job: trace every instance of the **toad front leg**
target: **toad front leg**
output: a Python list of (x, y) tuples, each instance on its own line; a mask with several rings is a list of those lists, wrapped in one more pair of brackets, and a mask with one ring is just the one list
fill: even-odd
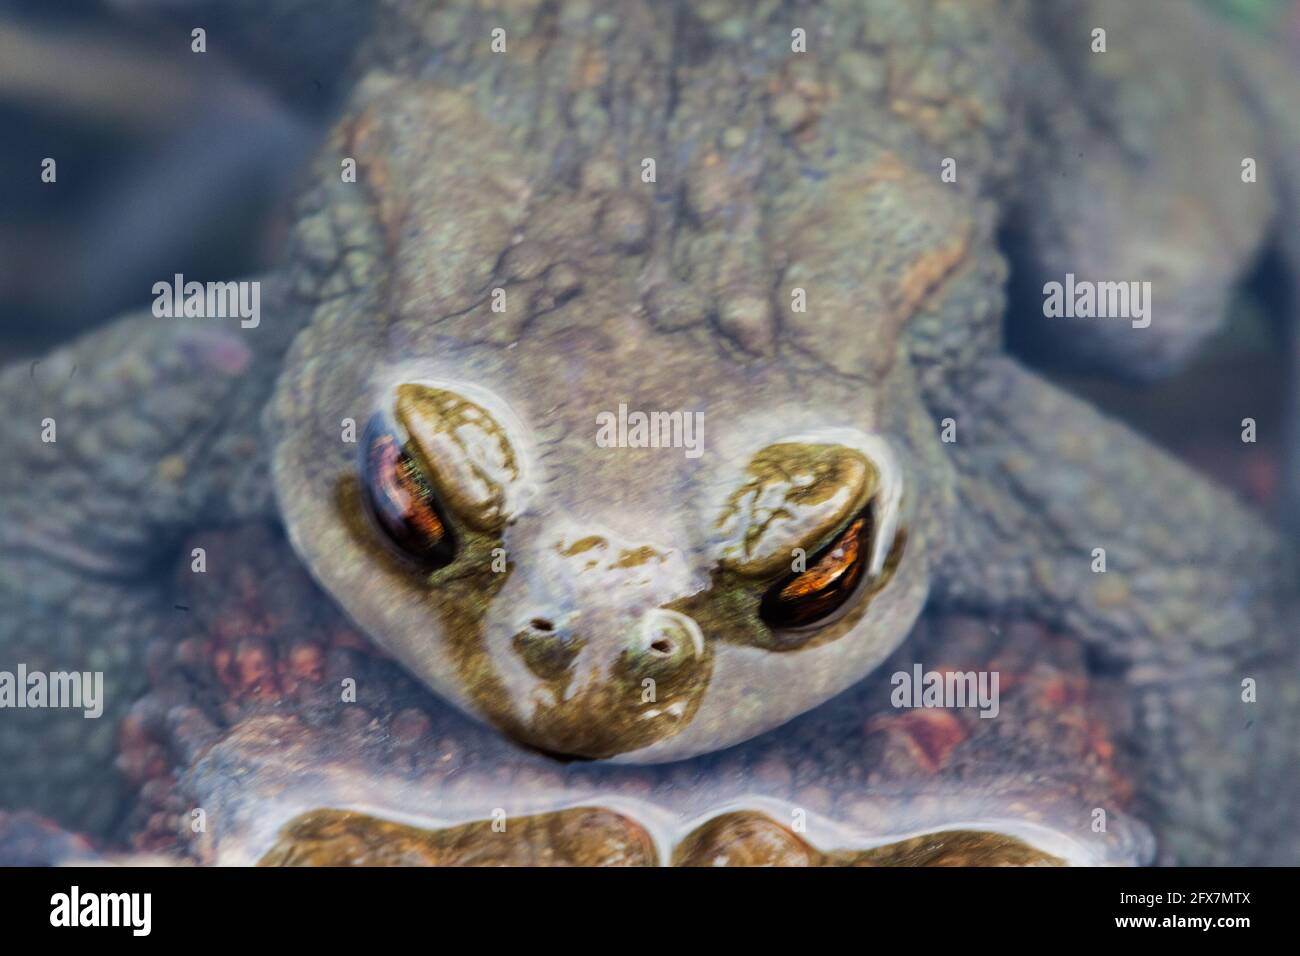
[[(1144, 817), (1153, 821), (1172, 854), (1185, 861), (1240, 863), (1252, 859), (1295, 860), (1294, 823), (1260, 809), (1278, 807), (1276, 793), (1292, 792), (1297, 784), (1294, 729), (1300, 706), (1294, 686), (1297, 589), (1294, 556), (1268, 525), (1228, 494), (1117, 423), (1003, 358), (985, 364), (958, 415), (958, 441), (953, 447), (963, 503), (954, 536), (956, 548), (940, 577), (938, 602), (998, 612), (1014, 608), (1061, 625), (1087, 643), (1093, 671), (1118, 675), (1127, 687), (1131, 711), (1128, 744), (1143, 769), (1138, 778)], [(1233, 845), (1223, 838), (1228, 832), (1242, 832), (1245, 839)]]
[(30, 364), (9, 366), (0, 375), (0, 393), (6, 413), (0, 426), (5, 451), (0, 463), (0, 669), (15, 674), (88, 673), (88, 688), (103, 688), (94, 706), (17, 708), (10, 701), (0, 714), (0, 807), (34, 806), (79, 830), (100, 835), (121, 817), (123, 793), (113, 760), (117, 723), (145, 686), (144, 648), (152, 638), (169, 633), (185, 609), (172, 607), (169, 576), (158, 574), (159, 560), (174, 552), (185, 529), (202, 522), (266, 512), (271, 498), (261, 457), (260, 414), (277, 356), (293, 329), (293, 314), (277, 284), (265, 283), (270, 315), (258, 331), (216, 327), (215, 320), (162, 319), (147, 315), (124, 319)]

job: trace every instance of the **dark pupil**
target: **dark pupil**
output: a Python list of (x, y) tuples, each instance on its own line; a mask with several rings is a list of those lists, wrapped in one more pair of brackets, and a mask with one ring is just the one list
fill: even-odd
[(365, 498), (374, 521), (384, 533), (406, 556), (429, 568), (445, 565), (454, 557), (455, 549), (453, 536), (437, 505), (435, 497), (417, 461), (400, 446), (392, 432), (371, 430), (366, 435), (362, 481)]
[(760, 614), (769, 627), (778, 629), (810, 626), (834, 612), (850, 598), (860, 582), (867, 563), (865, 553), (870, 537), (870, 522), (867, 514), (857, 517), (841, 535), (816, 557), (805, 571), (793, 574), (775, 584), (765, 595), (760, 605)]

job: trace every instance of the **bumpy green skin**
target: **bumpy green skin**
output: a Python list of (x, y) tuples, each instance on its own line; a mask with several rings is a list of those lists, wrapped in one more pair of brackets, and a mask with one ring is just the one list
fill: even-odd
[[(395, 3), (335, 149), (359, 162), (364, 190), (331, 190), (324, 208), (368, 221), (381, 254), (364, 281), (327, 300), (291, 355), (275, 409), (277, 488), (292, 539), (316, 575), (360, 624), (440, 693), (542, 747), (563, 750), (570, 737), (535, 714), (539, 682), (507, 678), (511, 616), (591, 615), (590, 598), (556, 599), (583, 571), (551, 560), (544, 548), (568, 522), (591, 534), (621, 523), (626, 542), (684, 556), (687, 573), (657, 583), (661, 607), (712, 584), (694, 616), (745, 605), (741, 589), (718, 579), (707, 533), (721, 498), (759, 448), (813, 427), (866, 430), (899, 451), (911, 503), (906, 552), (895, 590), (924, 584), (940, 601), (985, 609), (1012, 606), (1072, 628), (1155, 715), (1136, 714), (1151, 817), (1190, 835), (1201, 820), (1220, 837), (1259, 748), (1277, 745), (1285, 723), (1274, 718), (1240, 741), (1239, 683), (1257, 654), (1270, 679), (1283, 676), (1294, 570), (1271, 528), (1156, 450), (997, 356), (1003, 264), (994, 243), (995, 203), (1024, 209), (1028, 275), (1151, 279), (1159, 321), (1147, 330), (1116, 322), (1053, 326), (1064, 346), (1149, 375), (1177, 366), (1219, 321), (1228, 291), (1262, 247), (1283, 196), (1241, 183), (1237, 149), (1271, 158), (1225, 62), (1206, 72), (1193, 53), (1203, 27), (1185, 7), (1067, 6), (1049, 16), (1013, 5), (845, 4), (798, 12), (717, 4), (668, 12), (627, 5), (615, 17), (529, 6), (489, 16), (472, 4), (451, 4), (434, 17)], [(513, 557), (504, 583), (487, 574), (481, 553), (427, 582), (384, 559), (381, 539), (348, 527), (335, 489), (352, 464), (334, 423), (392, 407), (396, 382), (423, 379), (483, 387), (507, 403), (545, 453), (536, 498), (494, 543)], [(733, 646), (764, 646), (762, 624), (741, 614), (706, 627), (715, 657), (699, 711), (633, 760), (670, 759), (725, 745), (776, 725), (858, 677), (908, 633), (910, 602), (809, 650), (737, 665)], [(632, 408), (701, 410), (719, 445), (693, 467), (661, 452), (597, 453), (591, 423), (622, 401)], [(611, 727), (638, 701), (605, 693), (599, 715), (577, 708), (562, 720)], [(502, 56), (463, 40), (500, 24), (517, 45)], [(1112, 22), (1110, 59), (1091, 59), (1086, 24)], [(808, 28), (817, 55), (788, 55), (791, 24)], [(612, 646), (594, 660), (605, 667), (625, 637), (620, 627), (590, 627)], [(958, 185), (938, 183), (939, 159), (959, 156)], [(955, 419), (957, 443), (936, 444), (937, 417)], [(809, 291), (806, 315), (787, 308), (793, 286)], [(1008, 72), (1017, 52), (1029, 57), (1023, 87)], [(614, 609), (637, 613), (630, 591), (614, 589)], [(638, 178), (644, 156), (657, 158), (656, 184)], [(1090, 570), (1096, 547), (1111, 552), (1105, 576)], [(449, 659), (467, 637), (476, 667)], [(505, 313), (490, 311), (491, 289), (510, 296)], [(304, 236), (320, 242), (319, 213), (306, 220)], [(1179, 851), (1206, 858), (1194, 834)]]
[[(322, 303), (311, 328), (295, 342), (272, 412), (277, 492), (289, 534), (313, 571), (356, 620), (439, 692), (545, 750), (664, 761), (724, 746), (775, 726), (851, 685), (900, 643), (922, 605), (941, 527), (952, 520), (952, 473), (909, 367), (902, 331), (921, 301), (956, 270), (993, 255), (992, 218), (901, 160), (897, 143), (912, 134), (906, 122), (865, 112), (836, 58), (778, 77), (788, 58), (775, 55), (754, 78), (750, 40), (727, 41), (724, 24), (691, 24), (699, 43), (714, 35), (712, 52), (673, 81), (673, 25), (647, 8), (627, 8), (623, 17), (568, 20), (551, 46), (518, 56), (538, 61), (517, 77), (511, 60), (484, 51), (443, 78), (377, 72), (363, 81), (335, 147), (358, 162), (358, 184), (332, 188), (304, 221), (304, 243), (325, 243), (339, 218), (369, 223), (373, 264)], [(721, 518), (755, 456), (774, 443), (834, 433), (848, 447), (886, 443), (898, 464), (865, 454), (904, 486), (906, 543), (892, 583), (798, 654), (754, 653), (771, 638), (755, 611), (773, 577), (736, 581), (720, 556)], [(397, 384), (426, 380), (453, 391), (486, 390), (510, 411), (512, 454), (525, 461), (524, 500), (505, 529), (476, 538), (453, 519), (467, 543), (455, 565), (426, 579), (387, 556), (384, 539), (353, 520), (357, 505), (343, 481), (355, 473), (356, 446), (340, 440), (340, 422), (393, 413)], [(639, 670), (621, 686), (608, 677), (647, 610), (687, 612), (706, 633), (704, 675), (682, 700), (688, 720), (662, 717), (649, 740), (625, 727), (646, 713)], [(706, 452), (596, 448), (596, 415), (620, 406), (703, 416)], [(514, 638), (532, 618), (572, 628), (586, 646), (571, 685), (556, 689), (515, 662)], [(770, 81), (819, 93), (809, 143), (776, 128), (775, 104), (745, 92)], [(580, 108), (557, 82), (552, 100), (523, 104), (522, 90), (594, 58), (608, 64), (582, 68), (592, 85)], [(776, 551), (818, 550), (827, 535), (786, 533)], [(787, 304), (795, 287), (812, 295), (808, 314), (792, 314)], [(575, 544), (595, 536), (603, 543), (597, 567)], [(640, 182), (641, 157), (658, 157), (655, 184)], [(653, 567), (625, 563), (640, 548), (657, 554)], [(502, 548), (510, 568), (496, 574), (486, 555)], [(450, 85), (467, 71), (479, 80), (467, 93)], [(544, 28), (506, 21), (508, 36)], [(492, 289), (505, 292), (505, 312), (492, 311)], [(437, 20), (451, 38), (470, 26)]]
[[(1020, 213), (1025, 274), (1152, 280), (1158, 325), (1058, 327), (1067, 348), (1132, 373), (1175, 367), (1218, 321), (1224, 297), (1270, 234), (1300, 217), (1283, 179), (1286, 120), (1248, 92), (1246, 59), (1230, 45), (1207, 63), (1195, 41), (1200, 26), (1187, 4), (1065, 4), (918, 2), (619, 4), (428, 4), (383, 3), (355, 97), (303, 200), (291, 293), (315, 309), (285, 362), (259, 451), (272, 451), (278, 507), (297, 552), (335, 600), (428, 686), (532, 743), (564, 750), (566, 725), (609, 723), (596, 749), (620, 752), (626, 711), (597, 679), (583, 705), (536, 720), (539, 687), (508, 656), (521, 618), (573, 617), (603, 667), (625, 648), (627, 624), (652, 607), (688, 608), (705, 626), (708, 679), (693, 686), (687, 720), (665, 725), (632, 759), (667, 760), (709, 751), (778, 725), (856, 682), (904, 642), (923, 601), (1029, 615), (1066, 627), (1124, 691), (1113, 698), (1147, 817), (1169, 860), (1295, 859), (1294, 823), (1254, 814), (1262, 791), (1294, 785), (1294, 634), (1294, 565), (1273, 530), (1202, 479), (999, 355), (1007, 266), (995, 240), (1000, 218)], [(904, 487), (906, 545), (892, 581), (805, 650), (778, 655), (753, 612), (757, 585), (720, 574), (713, 522), (756, 452), (789, 436), (829, 430), (890, 448)], [(475, 387), (512, 412), (515, 450), (532, 464), (527, 503), (505, 528), (477, 536), (450, 572), (424, 580), (396, 562), (356, 513), (356, 446), (341, 440), (342, 421), (391, 410), (394, 385), (415, 379)], [(181, 529), (226, 514), (234, 474), (265, 475), (263, 460), (227, 438), (252, 424), (280, 350), (251, 337), (250, 387), (209, 394), (199, 374), (163, 410), (157, 435), (127, 434), (108, 455), (57, 459), (75, 500), (30, 487), (40, 448), (11, 457), (4, 490), (23, 488), (42, 516), (117, 501), (89, 554), (138, 569)], [(628, 408), (705, 413), (705, 456), (595, 447), (595, 414)], [(611, 560), (596, 591), (577, 587), (583, 569), (560, 553), (578, 536), (603, 535), (612, 554), (649, 547), (664, 558), (648, 579)], [(89, 575), (44, 528), (1, 554), (8, 594), (36, 594), (22, 548), (63, 572), (70, 588)], [(147, 476), (171, 433), (217, 442), (210, 462), (173, 487)], [(98, 607), (69, 639), (68, 657), (88, 654), (110, 622), (139, 637), (135, 615)], [(53, 593), (21, 629), (6, 622), (0, 648), (48, 646)], [(34, 742), (4, 715), (2, 756), (32, 767)], [(65, 819), (82, 813), (76, 748), (60, 781)], [(706, 756), (694, 783), (708, 801), (733, 785)], [(85, 375), (93, 409), (121, 410), (99, 368)], [(160, 329), (147, 321), (112, 332), (157, 355)], [(1104, 58), (1082, 53), (1097, 20), (1115, 23)], [(1241, 184), (1238, 151), (1259, 153), (1261, 184)], [(1239, 682), (1258, 676), (1261, 702), (1243, 714)], [(506, 549), (511, 571), (495, 576), (484, 561), (492, 545)], [(125, 466), (143, 470), (117, 492), (100, 475)], [(153, 367), (147, 357), (130, 394), (154, 394)], [(3, 425), (28, 443), (37, 426), (19, 414)], [(145, 587), (115, 573), (106, 585), (134, 599)], [(991, 756), (1000, 774), (1022, 769), (1015, 751)], [(357, 159), (358, 183), (339, 182), (340, 157)], [(807, 30), (809, 54), (790, 54), (791, 28)], [(504, 27), (510, 52), (491, 54), (489, 32)], [(939, 181), (943, 158), (957, 158), (957, 183)], [(938, 441), (943, 417), (956, 421), (956, 444)], [(792, 288), (807, 290), (808, 312), (790, 311)], [(1107, 574), (1089, 570), (1096, 547), (1108, 549)], [(9, 369), (3, 393), (19, 397), (27, 386)], [(656, 183), (641, 181), (642, 158), (656, 158)], [(490, 309), (496, 287), (506, 289), (506, 312)], [(297, 322), (274, 323), (276, 343)]]

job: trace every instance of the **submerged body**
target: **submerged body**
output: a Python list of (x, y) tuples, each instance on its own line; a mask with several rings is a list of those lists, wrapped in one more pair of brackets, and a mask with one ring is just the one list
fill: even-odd
[[(665, 863), (722, 854), (731, 862), (843, 865), (1063, 862), (1075, 864), (1146, 864), (1156, 853), (1151, 831), (1136, 818), (1131, 756), (1122, 744), (1122, 690), (1113, 678), (1089, 675), (1080, 645), (1033, 623), (948, 616), (924, 620), (872, 678), (787, 726), (720, 753), (653, 765), (558, 760), (523, 748), (430, 695), (394, 661), (387, 660), (319, 596), (278, 535), (258, 526), (201, 535), (218, 570), (200, 584), (187, 575), (179, 598), (194, 609), (176, 636), (152, 648), (152, 689), (129, 714), (120, 761), (144, 797), (131, 815), (135, 849), (221, 864), (317, 862), (456, 864), (571, 862)], [(994, 666), (1002, 676), (999, 717), (981, 717), (978, 709), (895, 708), (893, 677), (918, 661), (953, 672)], [(945, 844), (944, 854), (916, 854), (916, 842)], [(193, 827), (195, 806), (204, 809), (203, 829)]]

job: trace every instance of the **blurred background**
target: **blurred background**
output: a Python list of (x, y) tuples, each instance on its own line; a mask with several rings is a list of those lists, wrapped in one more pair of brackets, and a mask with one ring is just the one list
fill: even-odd
[[(0, 0), (0, 302), (0, 345), (7, 359), (39, 352), (129, 308), (148, 304), (153, 281), (180, 272), (204, 281), (258, 272), (276, 260), (286, 203), (296, 172), (309, 156), (337, 107), (349, 58), (368, 23), (367, 4), (356, 0), (15, 0)], [(39, 181), (40, 165), (44, 157), (55, 158), (58, 189)], [(207, 53), (191, 53), (191, 30), (198, 25), (207, 30)]]

